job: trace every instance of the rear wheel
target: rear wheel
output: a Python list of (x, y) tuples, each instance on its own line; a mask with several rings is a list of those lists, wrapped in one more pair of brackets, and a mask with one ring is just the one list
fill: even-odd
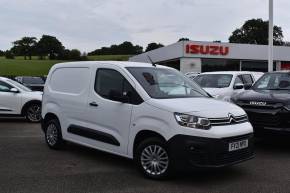
[(136, 163), (138, 167), (146, 177), (148, 177), (152, 179), (163, 179), (167, 177), (168, 177), (171, 172), (171, 165), (169, 152), (168, 152), (166, 144), (163, 139), (155, 138), (149, 138), (140, 143), (140, 144), (137, 148), (135, 158)]
[(30, 122), (40, 122), (41, 120), (41, 104), (39, 103), (32, 103), (34, 104), (30, 104), (26, 109), (25, 116), (26, 114), (26, 119)]
[(45, 125), (45, 139), (48, 146), (53, 149), (59, 149), (63, 146), (64, 142), (62, 137), (61, 128), (59, 123), (57, 119), (51, 119), (53, 120), (49, 120)]

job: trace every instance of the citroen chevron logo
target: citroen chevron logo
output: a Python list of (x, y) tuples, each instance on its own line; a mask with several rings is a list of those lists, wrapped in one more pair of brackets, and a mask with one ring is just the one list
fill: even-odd
[(230, 124), (231, 123), (236, 122), (235, 116), (233, 114), (229, 113), (228, 115), (229, 119)]

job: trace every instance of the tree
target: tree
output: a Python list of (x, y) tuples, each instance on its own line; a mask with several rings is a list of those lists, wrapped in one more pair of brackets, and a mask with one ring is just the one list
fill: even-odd
[(69, 54), (69, 59), (74, 60), (80, 60), (81, 58), (81, 52), (80, 51), (76, 49), (72, 49)]
[(178, 41), (178, 42), (183, 41), (189, 41), (189, 38), (180, 38)]
[(24, 59), (26, 60), (28, 55), (30, 60), (32, 59), (32, 54), (35, 49), (36, 44), (37, 42), (37, 38), (33, 37), (24, 37), (21, 39), (13, 42), (13, 48), (12, 46), (11, 51), (15, 54), (20, 55), (24, 55)]
[[(235, 30), (229, 38), (229, 42), (232, 43), (241, 43), (256, 44), (267, 45), (268, 43), (268, 21), (264, 21), (261, 19), (253, 19), (246, 21), (241, 28)], [(283, 45), (283, 32), (281, 27), (276, 26), (275, 25), (273, 30), (274, 32), (274, 45)]]
[(159, 43), (158, 44), (154, 42), (151, 43), (149, 43), (146, 48), (145, 52), (146, 52), (157, 49), (165, 46)]
[(0, 51), (0, 56), (4, 56), (5, 54), (5, 52), (1, 50)]
[(44, 59), (44, 56), (49, 56), (49, 59), (55, 59), (64, 52), (64, 47), (62, 44), (56, 37), (47, 35), (43, 35), (37, 44), (37, 51), (40, 58), (40, 59)]
[(101, 49), (97, 49), (87, 54), (90, 55), (132, 55), (139, 54), (143, 52), (143, 48), (142, 47), (138, 45), (134, 46), (131, 42), (126, 41), (118, 45), (112, 45), (109, 47), (102, 47)]
[(15, 57), (13, 53), (11, 52), (13, 51), (8, 50), (7, 51), (6, 50), (4, 54), (6, 59), (14, 59)]

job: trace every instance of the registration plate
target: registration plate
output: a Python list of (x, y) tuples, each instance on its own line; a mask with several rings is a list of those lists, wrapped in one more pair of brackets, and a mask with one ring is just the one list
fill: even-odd
[(236, 151), (242, 149), (244, 149), (248, 147), (248, 138), (247, 140), (243, 140), (230, 143), (229, 144), (229, 149), (230, 153), (232, 151)]

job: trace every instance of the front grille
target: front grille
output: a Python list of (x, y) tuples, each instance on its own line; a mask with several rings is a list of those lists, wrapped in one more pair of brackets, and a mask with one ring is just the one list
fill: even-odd
[(241, 123), (248, 122), (248, 118), (247, 115), (244, 115), (240, 116), (231, 116), (223, 118), (213, 118), (209, 119), (211, 123), (212, 126), (219, 126), (226, 125), (237, 124)]
[(269, 114), (255, 113), (248, 113), (250, 121), (253, 125), (262, 126), (277, 126), (281, 124), (281, 121), (280, 116), (276, 115)]
[(250, 148), (246, 148), (241, 150), (230, 152), (221, 153), (217, 155), (216, 160), (217, 164), (222, 165), (232, 163), (243, 160), (247, 159), (253, 156), (254, 154), (253, 150)]
[[(243, 135), (225, 138), (222, 139), (225, 145), (226, 151), (218, 154), (216, 156), (216, 162), (221, 165), (229, 163), (231, 163), (243, 160), (249, 158), (254, 155), (253, 148), (251, 148), (251, 141), (253, 137), (253, 134), (245, 134), (247, 135)], [(228, 145), (229, 143), (233, 142), (242, 141), (240, 140), (245, 140), (248, 139), (249, 141), (249, 146), (248, 148), (235, 151), (231, 152), (227, 151)]]

